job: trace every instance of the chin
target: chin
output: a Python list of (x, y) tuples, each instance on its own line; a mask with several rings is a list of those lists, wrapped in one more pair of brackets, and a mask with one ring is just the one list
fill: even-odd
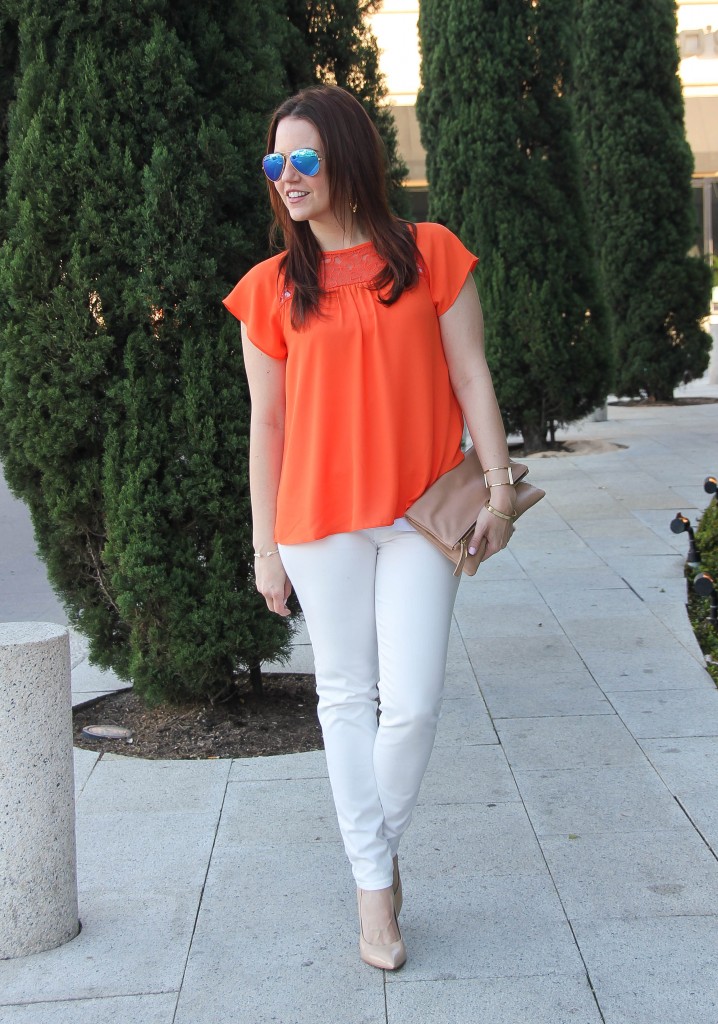
[(285, 208), (291, 219), (296, 222), (304, 221), (310, 219), (310, 212), (300, 210), (285, 204)]

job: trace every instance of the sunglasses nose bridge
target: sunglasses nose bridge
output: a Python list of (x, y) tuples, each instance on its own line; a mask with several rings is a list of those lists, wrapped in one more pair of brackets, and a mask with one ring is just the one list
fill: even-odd
[(291, 158), (285, 158), (281, 176), (280, 175), (281, 180), (297, 180), (301, 175), (300, 173), (294, 165)]

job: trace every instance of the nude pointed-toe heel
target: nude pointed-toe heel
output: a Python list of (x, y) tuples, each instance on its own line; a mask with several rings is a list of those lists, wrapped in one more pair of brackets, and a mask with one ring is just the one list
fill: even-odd
[(377, 944), (369, 943), (364, 937), (363, 929), (361, 900), (363, 891), (358, 889), (357, 894), (360, 928), (360, 955), (362, 960), (369, 965), (386, 970), (397, 970), (406, 962), (407, 957), (405, 945), (400, 933), (400, 938), (393, 942), (385, 944)]
[(393, 892), (395, 911), (398, 919), (403, 903), (403, 892), (401, 879), (399, 871), (398, 860), (398, 854), (393, 857)]

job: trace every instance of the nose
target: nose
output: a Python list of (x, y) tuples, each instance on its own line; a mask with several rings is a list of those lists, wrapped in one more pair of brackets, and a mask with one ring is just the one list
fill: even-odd
[(299, 173), (288, 158), (286, 158), (283, 170), (279, 180), (287, 182), (297, 182), (301, 177), (300, 173)]

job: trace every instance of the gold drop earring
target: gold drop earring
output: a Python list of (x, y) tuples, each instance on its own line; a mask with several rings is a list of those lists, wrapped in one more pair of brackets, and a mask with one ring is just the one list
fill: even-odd
[(355, 200), (350, 203), (350, 207), (352, 214), (356, 214), (357, 213), (358, 205), (356, 201), (357, 200)]

